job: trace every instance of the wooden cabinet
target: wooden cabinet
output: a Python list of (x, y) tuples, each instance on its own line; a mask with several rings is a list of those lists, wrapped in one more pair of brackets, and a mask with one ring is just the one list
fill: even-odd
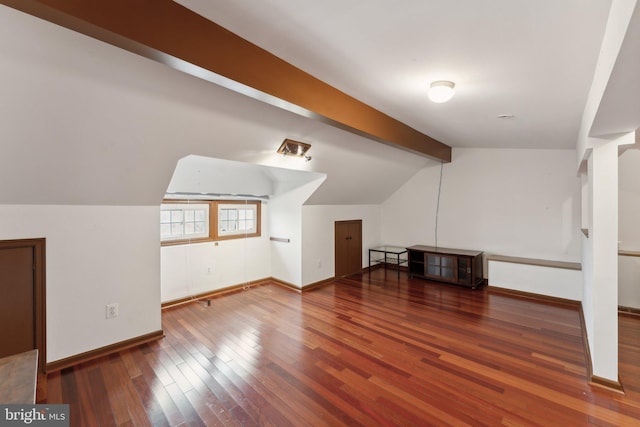
[(441, 248), (437, 248), (429, 246), (416, 245), (408, 248), (409, 272), (409, 277), (418, 277), (455, 284), (475, 288), (483, 284), (483, 263), (482, 258), (483, 252), (479, 251)]

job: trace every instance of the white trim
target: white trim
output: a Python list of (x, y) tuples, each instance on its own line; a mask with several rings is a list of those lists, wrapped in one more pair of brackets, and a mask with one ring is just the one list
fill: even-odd
[[(260, 219), (258, 218), (257, 205), (253, 203), (246, 204), (218, 204), (218, 236), (229, 236), (249, 234), (253, 234), (257, 233), (257, 223)], [(223, 228), (226, 225), (231, 221), (237, 222), (238, 226), (241, 221), (246, 221), (248, 220), (252, 220), (252, 227), (245, 229), (241, 229), (227, 230)], [(233, 211), (236, 210), (235, 218), (222, 219), (223, 211)], [(240, 211), (247, 211), (251, 212), (251, 218), (240, 218), (242, 215)]]
[[(168, 242), (180, 240), (187, 240), (207, 238), (209, 237), (209, 219), (210, 211), (208, 203), (187, 203), (181, 204), (175, 203), (161, 204), (160, 237), (162, 242)], [(173, 234), (163, 237), (162, 232), (162, 213), (167, 211), (182, 211), (182, 231), (181, 235)], [(203, 226), (203, 230), (200, 232), (185, 233), (184, 221), (185, 211), (199, 211), (204, 209), (204, 216), (201, 222)]]

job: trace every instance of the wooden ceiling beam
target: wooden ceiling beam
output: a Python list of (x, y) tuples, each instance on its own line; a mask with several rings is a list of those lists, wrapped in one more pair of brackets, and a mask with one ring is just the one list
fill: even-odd
[(0, 0), (0, 3), (146, 57), (249, 96), (304, 116), (319, 120), (371, 139), (445, 162), (451, 162), (451, 147), (440, 142), (361, 102), (171, 0)]

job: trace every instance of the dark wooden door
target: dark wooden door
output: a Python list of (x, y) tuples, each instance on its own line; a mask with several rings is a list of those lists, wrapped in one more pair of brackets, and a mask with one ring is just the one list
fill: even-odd
[(45, 291), (45, 239), (0, 240), (0, 358), (34, 349), (39, 349), (39, 371), (44, 372), (46, 364), (46, 334)]
[(335, 277), (341, 277), (355, 273), (360, 272), (362, 268), (362, 220), (353, 220), (349, 221), (335, 221)]
[(16, 247), (12, 248), (0, 248), (0, 303), (0, 357), (21, 353), (35, 348), (35, 293), (34, 270), (34, 255), (32, 247)]

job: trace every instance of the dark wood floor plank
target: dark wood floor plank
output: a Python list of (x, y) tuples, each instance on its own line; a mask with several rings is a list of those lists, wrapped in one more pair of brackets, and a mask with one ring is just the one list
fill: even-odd
[(174, 383), (167, 386), (166, 389), (170, 396), (184, 417), (186, 424), (192, 426), (204, 426), (206, 425), (187, 398), (186, 396), (177, 385)]
[[(173, 343), (174, 347), (188, 366), (182, 366), (186, 373), (191, 371), (194, 379), (199, 378), (214, 386), (214, 391), (220, 396), (221, 392), (225, 394), (223, 398), (226, 403), (226, 409), (243, 425), (249, 425), (257, 422), (260, 417), (260, 413), (252, 399), (247, 399), (245, 395), (253, 393), (252, 388), (236, 375), (231, 367), (215, 357), (208, 359), (193, 345), (192, 337), (188, 336), (188, 330), (182, 328), (181, 322), (174, 322), (173, 327), (181, 338)], [(209, 378), (208, 371), (223, 372), (218, 374), (218, 378)], [(219, 387), (218, 379), (225, 383), (224, 387)], [(225, 364), (221, 370), (215, 363)], [(236, 359), (228, 359), (230, 364)], [(226, 354), (231, 354), (229, 349)], [(200, 362), (196, 360), (194, 356), (198, 358)]]
[(212, 408), (207, 404), (207, 398), (199, 393), (194, 389), (193, 389), (188, 392), (185, 395), (190, 403), (206, 426), (224, 426), (225, 424), (216, 414)]
[(151, 423), (154, 427), (158, 426), (169, 426), (170, 424), (163, 411), (161, 403), (158, 401), (149, 387), (144, 377), (140, 375), (132, 379), (133, 384), (147, 414)]
[[(152, 368), (150, 360), (154, 360), (149, 356), (153, 354), (148, 351), (150, 345), (144, 345), (131, 351), (132, 356), (141, 373), (141, 376), (136, 377), (134, 383), (144, 403), (147, 388), (153, 396), (149, 398), (158, 405), (158, 409), (162, 411), (162, 415), (155, 412), (156, 407), (154, 405), (149, 417), (152, 421), (159, 418), (161, 424), (164, 418), (169, 425), (177, 425), (184, 421), (182, 415), (167, 392), (161, 379), (156, 375), (156, 371)], [(159, 346), (151, 348), (156, 348), (156, 351), (160, 351)], [(160, 361), (154, 363), (160, 366)], [(143, 379), (145, 384), (139, 383)], [(144, 390), (141, 393), (140, 389)]]
[(120, 426), (132, 421), (129, 409), (129, 405), (139, 403), (131, 400), (132, 396), (129, 392), (128, 387), (131, 384), (123, 364), (121, 358), (117, 357), (109, 357), (109, 364), (100, 364), (101, 377), (103, 380), (105, 388), (105, 393), (109, 401), (111, 411), (115, 420), (116, 425)]
[(623, 395), (589, 386), (578, 307), (509, 296), (484, 289), (475, 291), (386, 273), (382, 269), (337, 280), (332, 284), (301, 295), (270, 283), (212, 298), (210, 305), (194, 302), (162, 311), (165, 339), (48, 375), (45, 394), (48, 403), (71, 403), (72, 426), (210, 425), (215, 426), (392, 426), (396, 425), (549, 426), (640, 426), (640, 316), (620, 316), (619, 335), (620, 377), (627, 394)]
[(62, 403), (62, 393), (61, 374), (60, 370), (49, 374), (47, 374), (46, 385), (47, 390), (43, 393), (47, 396), (45, 402), (54, 403)]
[(90, 389), (80, 389), (78, 385), (78, 375), (84, 372), (82, 368), (78, 369), (66, 368), (61, 373), (62, 401), (58, 403), (69, 403), (70, 407), (70, 420), (74, 425), (89, 426), (98, 426), (99, 424), (95, 416), (95, 411), (92, 410), (92, 402)]
[[(94, 412), (101, 426), (113, 426), (117, 425), (110, 405), (108, 399), (93, 398), (93, 404)], [(88, 369), (88, 376), (92, 385), (91, 390), (91, 394), (95, 396), (107, 396), (108, 394), (103, 378), (102, 372), (99, 366)]]
[(129, 378), (135, 378), (141, 374), (139, 367), (135, 362), (131, 353), (131, 350), (126, 350), (120, 353), (120, 357), (123, 363), (126, 368)]

